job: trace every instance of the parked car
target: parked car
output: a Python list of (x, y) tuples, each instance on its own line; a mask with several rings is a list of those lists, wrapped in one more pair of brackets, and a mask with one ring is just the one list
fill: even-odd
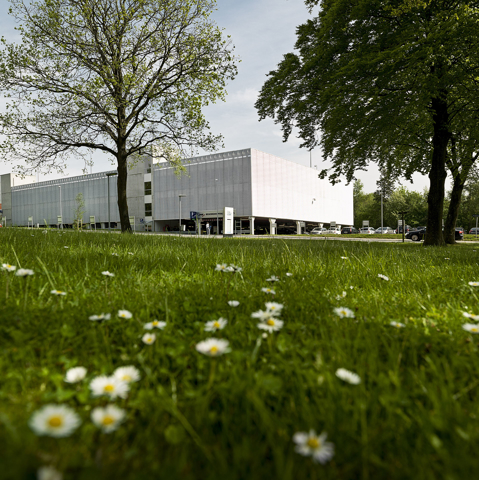
[[(401, 224), (395, 231), (396, 234), (402, 234), (403, 232), (403, 228)], [(405, 233), (409, 232), (412, 228), (410, 225), (406, 225)]]
[(375, 229), (371, 227), (363, 227), (360, 229), (360, 233), (363, 234), (373, 234), (375, 233)]
[(358, 234), (359, 232), (357, 229), (351, 226), (347, 226), (349, 227), (343, 227), (341, 230), (341, 234)]
[(390, 227), (382, 227), (382, 231), (381, 232), (381, 227), (378, 227), (375, 232), (377, 234), (394, 234), (394, 232), (392, 228)]
[(328, 232), (328, 229), (327, 229), (323, 227), (314, 227), (310, 232), (310, 234), (324, 234)]
[(325, 232), (323, 233), (334, 234), (341, 234), (341, 230), (337, 227), (333, 227), (335, 228), (330, 229), (332, 228), (329, 229)]
[(479, 228), (475, 229), (477, 228), (472, 228), (469, 232), (469, 234), (479, 234)]
[[(426, 227), (408, 232), (405, 236), (405, 238), (410, 239), (414, 241), (418, 241), (423, 240), (424, 237), (426, 233)], [(455, 240), (463, 240), (464, 234), (464, 230), (459, 227), (455, 229)]]

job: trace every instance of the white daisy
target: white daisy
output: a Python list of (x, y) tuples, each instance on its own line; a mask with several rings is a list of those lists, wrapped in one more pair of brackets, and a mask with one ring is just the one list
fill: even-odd
[(355, 318), (353, 311), (345, 307), (337, 307), (339, 308), (334, 308), (334, 310), (335, 314), (339, 316), (341, 318)]
[(136, 367), (132, 366), (122, 366), (124, 367), (119, 367), (114, 371), (113, 376), (119, 380), (128, 383), (135, 382), (139, 381), (141, 377), (139, 371)]
[(284, 322), (283, 321), (271, 316), (267, 319), (257, 324), (257, 327), (260, 329), (265, 330), (271, 333), (275, 331), (279, 331), (283, 326)]
[(80, 366), (79, 367), (75, 367), (68, 370), (67, 370), (64, 381), (68, 383), (75, 383), (79, 382), (85, 378), (87, 371), (88, 370), (84, 367)]
[(223, 329), (226, 325), (228, 321), (227, 320), (223, 318), (218, 318), (220, 319), (206, 322), (205, 326), (204, 331), (215, 331)]
[(293, 275), (293, 274), (289, 272), (288, 271), (285, 275), (289, 277)]
[(57, 296), (65, 296), (66, 294), (67, 293), (62, 291), (56, 290), (52, 290), (50, 293)]
[(151, 334), (147, 333), (143, 335), (142, 340), (144, 344), (150, 345), (154, 343), (156, 339), (156, 335), (155, 334)]
[(134, 253), (132, 252), (128, 252), (129, 255), (134, 255)]
[(284, 305), (276, 302), (266, 302), (265, 304), (266, 308), (266, 312), (273, 316), (275, 316), (280, 315), (282, 308), (283, 310)]
[(81, 423), (80, 417), (69, 407), (65, 405), (48, 404), (35, 412), (30, 419), (29, 424), (30, 428), (38, 435), (46, 435), (59, 438), (71, 435)]
[(475, 321), (479, 321), (479, 315), (473, 314), (467, 313), (469, 312), (464, 312), (462, 313), (464, 317), (471, 319)]
[(119, 310), (117, 315), (119, 318), (130, 319), (133, 317), (132, 313), (127, 310)]
[(345, 260), (349, 258), (348, 257), (342, 256), (340, 258)]
[(228, 266), (230, 272), (234, 272), (238, 273), (242, 271), (242, 268), (233, 264), (230, 264), (229, 267)]
[(280, 278), (274, 275), (273, 274), (270, 278), (266, 279), (266, 281), (273, 282), (279, 282), (280, 280)]
[(462, 325), (462, 328), (467, 331), (471, 333), (475, 334), (479, 333), (479, 325), (467, 323)]
[(103, 375), (94, 378), (90, 384), (90, 388), (94, 397), (105, 395), (113, 399), (118, 397), (122, 398), (126, 398), (129, 390), (129, 386), (128, 383), (124, 382), (113, 376), (107, 376)]
[(144, 324), (144, 329), (151, 330), (154, 328), (160, 329), (164, 329), (166, 326), (166, 322), (164, 321), (160, 321), (156, 319), (151, 322)]
[(118, 253), (112, 253), (112, 256), (119, 256)]
[(2, 270), (9, 271), (7, 272), (12, 272), (16, 270), (16, 266), (8, 264), (2, 264)]
[(340, 294), (335, 297), (337, 299), (335, 300), (340, 300), (346, 297), (347, 296), (347, 292), (345, 291), (343, 291), (342, 294)]
[(361, 383), (361, 378), (355, 373), (350, 371), (343, 368), (339, 368), (335, 373), (336, 376), (342, 380), (353, 385), (357, 385)]
[(445, 257), (445, 260), (450, 260), (450, 258)]
[(227, 264), (217, 264), (215, 268), (215, 271), (221, 271), (223, 272), (227, 270), (228, 266)]
[(64, 246), (65, 250), (66, 249), (70, 248), (68, 246)]
[(389, 281), (389, 278), (386, 276), (382, 274), (378, 274), (378, 277), (386, 281)]
[(312, 456), (313, 460), (322, 464), (324, 464), (334, 456), (334, 444), (330, 442), (326, 442), (327, 433), (323, 432), (318, 436), (313, 429), (308, 432), (298, 432), (293, 435), (293, 440), (296, 444), (295, 451), (304, 456)]
[(104, 271), (100, 273), (103, 273), (101, 274), (108, 277), (112, 277), (116, 276), (112, 273), (108, 271)]
[(93, 423), (98, 427), (105, 433), (110, 433), (117, 429), (120, 424), (124, 421), (126, 415), (126, 411), (112, 404), (110, 404), (103, 408), (101, 407), (94, 408), (91, 413), (91, 418)]
[(111, 314), (108, 313), (108, 314), (101, 313), (100, 315), (93, 315), (89, 317), (89, 320), (93, 321), (110, 320), (111, 318)]
[(230, 351), (229, 344), (228, 340), (213, 338), (209, 338), (204, 341), (200, 342), (196, 345), (196, 350), (201, 353), (208, 356), (214, 357), (219, 356)]
[(479, 286), (479, 282), (475, 281), (471, 281), (467, 283), (471, 286)]
[(264, 287), (262, 288), (261, 289), (262, 292), (274, 295), (276, 293), (273, 289)]
[(37, 471), (37, 480), (63, 480), (63, 477), (62, 473), (57, 470), (52, 466), (41, 466)]
[(33, 270), (29, 269), (18, 269), (15, 274), (17, 276), (21, 277), (25, 277), (34, 275), (34, 274)]
[(230, 300), (232, 301), (228, 301), (228, 305), (232, 307), (237, 307), (240, 303), (241, 302), (234, 300)]
[(394, 321), (392, 321), (391, 320), (390, 325), (397, 328), (404, 328), (405, 326), (405, 324), (398, 322)]

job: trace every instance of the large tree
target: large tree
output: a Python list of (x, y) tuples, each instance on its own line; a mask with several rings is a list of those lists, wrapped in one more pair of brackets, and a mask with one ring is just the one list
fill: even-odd
[(10, 14), (19, 22), (20, 44), (4, 42), (0, 56), (0, 87), (7, 101), (7, 109), (0, 117), (0, 131), (6, 140), (1, 144), (4, 156), (12, 161), (23, 160), (31, 170), (43, 165), (57, 165), (74, 152), (80, 155), (86, 151), (101, 150), (116, 158), (118, 174), (118, 202), (122, 231), (131, 231), (129, 220), (126, 193), (128, 159), (149, 152), (152, 145), (165, 145), (159, 152), (173, 161), (167, 152), (201, 148), (208, 150), (214, 149), (221, 138), (210, 133), (201, 107), (224, 98), (226, 81), (234, 77), (236, 71), (230, 41), (209, 18), (214, 6), (214, 0), (43, 0), (36, 2), (11, 0)]
[(256, 105), (261, 118), (271, 117), (281, 124), (285, 141), (296, 127), (308, 150), (317, 144), (316, 131), (320, 130), (323, 153), (334, 163), (329, 176), (334, 182), (343, 174), (349, 182), (357, 169), (366, 169), (369, 162), (376, 162), (394, 174), (410, 178), (415, 171), (427, 173), (430, 179), (426, 245), (444, 245), (442, 226), (444, 203), (447, 153), (455, 121), (466, 122), (467, 111), (477, 102), (475, 91), (477, 82), (479, 35), (477, 1), (438, 0), (306, 0), (311, 7), (320, 4), (319, 15), (298, 28), (297, 52), (288, 54), (264, 85)]

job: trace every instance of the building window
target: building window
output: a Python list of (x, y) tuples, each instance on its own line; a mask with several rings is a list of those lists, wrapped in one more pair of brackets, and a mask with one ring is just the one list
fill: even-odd
[(150, 203), (146, 203), (145, 206), (145, 216), (152, 216), (152, 204)]
[(151, 195), (151, 182), (145, 182), (144, 185), (144, 195)]
[(146, 172), (147, 174), (151, 173), (151, 164), (148, 164), (147, 170)]

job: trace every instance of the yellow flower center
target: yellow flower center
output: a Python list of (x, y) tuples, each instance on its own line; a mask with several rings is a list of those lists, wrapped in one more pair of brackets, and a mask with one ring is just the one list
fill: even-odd
[(124, 376), (123, 374), (122, 380), (126, 382), (131, 381), (131, 376), (127, 374), (125, 374)]
[(217, 321), (216, 320), (213, 324), (214, 327), (216, 328), (220, 328), (220, 323)]
[(274, 320), (270, 318), (271, 319), (268, 319), (266, 323), (270, 326), (274, 326), (275, 325), (275, 321)]
[(471, 328), (472, 333), (473, 332), (475, 332), (479, 331), (478, 328), (475, 327)]
[(156, 320), (152, 322), (153, 327), (154, 326), (157, 326), (159, 322)]
[(320, 442), (317, 438), (313, 437), (310, 437), (307, 442), (307, 446), (313, 449), (318, 449), (320, 446)]
[(114, 391), (114, 386), (111, 384), (107, 384), (109, 385), (105, 385), (104, 390), (106, 392), (110, 393)]
[(62, 426), (63, 424), (63, 417), (59, 415), (55, 415), (57, 416), (53, 416), (48, 419), (48, 424), (50, 427), (57, 428)]
[(212, 354), (216, 354), (218, 351), (218, 347), (216, 346), (212, 346), (210, 349), (210, 353)]
[(102, 424), (106, 426), (110, 425), (114, 423), (114, 418), (108, 415), (105, 415), (101, 421)]

